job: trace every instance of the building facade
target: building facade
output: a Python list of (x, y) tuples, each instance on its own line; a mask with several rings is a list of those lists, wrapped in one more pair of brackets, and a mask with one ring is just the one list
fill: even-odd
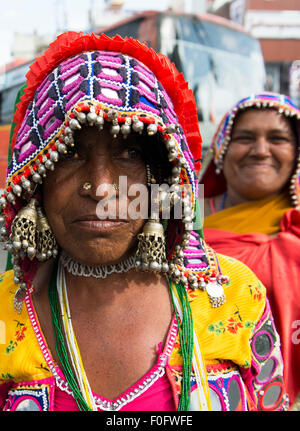
[(243, 25), (247, 30), (260, 41), (265, 61), (267, 74), (266, 87), (269, 90), (284, 93), (290, 95), (295, 103), (300, 106), (300, 0), (215, 0), (210, 2), (209, 7), (210, 12), (233, 20)]

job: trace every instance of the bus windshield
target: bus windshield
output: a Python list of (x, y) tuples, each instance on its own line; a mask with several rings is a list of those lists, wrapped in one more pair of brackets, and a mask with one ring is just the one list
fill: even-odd
[(166, 15), (161, 19), (160, 34), (160, 51), (167, 55), (176, 65), (179, 71), (183, 73), (195, 95), (202, 137), (204, 142), (204, 146), (208, 145), (217, 124), (228, 109), (241, 98), (246, 96), (256, 91), (260, 91), (264, 88), (265, 70), (259, 42), (247, 34), (219, 24), (199, 19), (195, 16), (170, 16)]

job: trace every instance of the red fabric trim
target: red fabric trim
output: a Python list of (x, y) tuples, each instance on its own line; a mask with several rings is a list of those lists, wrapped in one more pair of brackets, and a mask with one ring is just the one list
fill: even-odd
[(179, 398), (177, 390), (176, 382), (174, 377), (173, 372), (170, 366), (168, 365), (166, 365), (166, 374), (168, 378), (171, 388), (175, 405), (176, 412), (178, 410), (179, 400)]

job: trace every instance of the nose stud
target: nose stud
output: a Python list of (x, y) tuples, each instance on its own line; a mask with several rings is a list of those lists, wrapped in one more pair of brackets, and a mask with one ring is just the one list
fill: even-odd
[[(89, 182), (85, 182), (82, 186), (82, 189), (86, 191), (91, 190), (92, 186), (93, 185)], [(112, 182), (112, 187), (117, 191), (119, 190), (119, 186), (115, 181), (113, 184)]]
[(92, 184), (90, 182), (86, 182), (82, 185), (82, 189), (87, 191), (91, 189), (92, 188)]

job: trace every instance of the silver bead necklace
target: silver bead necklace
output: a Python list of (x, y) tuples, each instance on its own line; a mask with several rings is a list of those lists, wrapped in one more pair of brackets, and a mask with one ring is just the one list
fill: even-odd
[(123, 261), (116, 264), (108, 265), (103, 265), (95, 267), (82, 264), (74, 260), (63, 251), (62, 251), (59, 258), (60, 262), (67, 271), (73, 275), (78, 276), (89, 277), (105, 279), (109, 275), (113, 273), (123, 273), (127, 272), (133, 268), (135, 268), (135, 255), (131, 256)]

